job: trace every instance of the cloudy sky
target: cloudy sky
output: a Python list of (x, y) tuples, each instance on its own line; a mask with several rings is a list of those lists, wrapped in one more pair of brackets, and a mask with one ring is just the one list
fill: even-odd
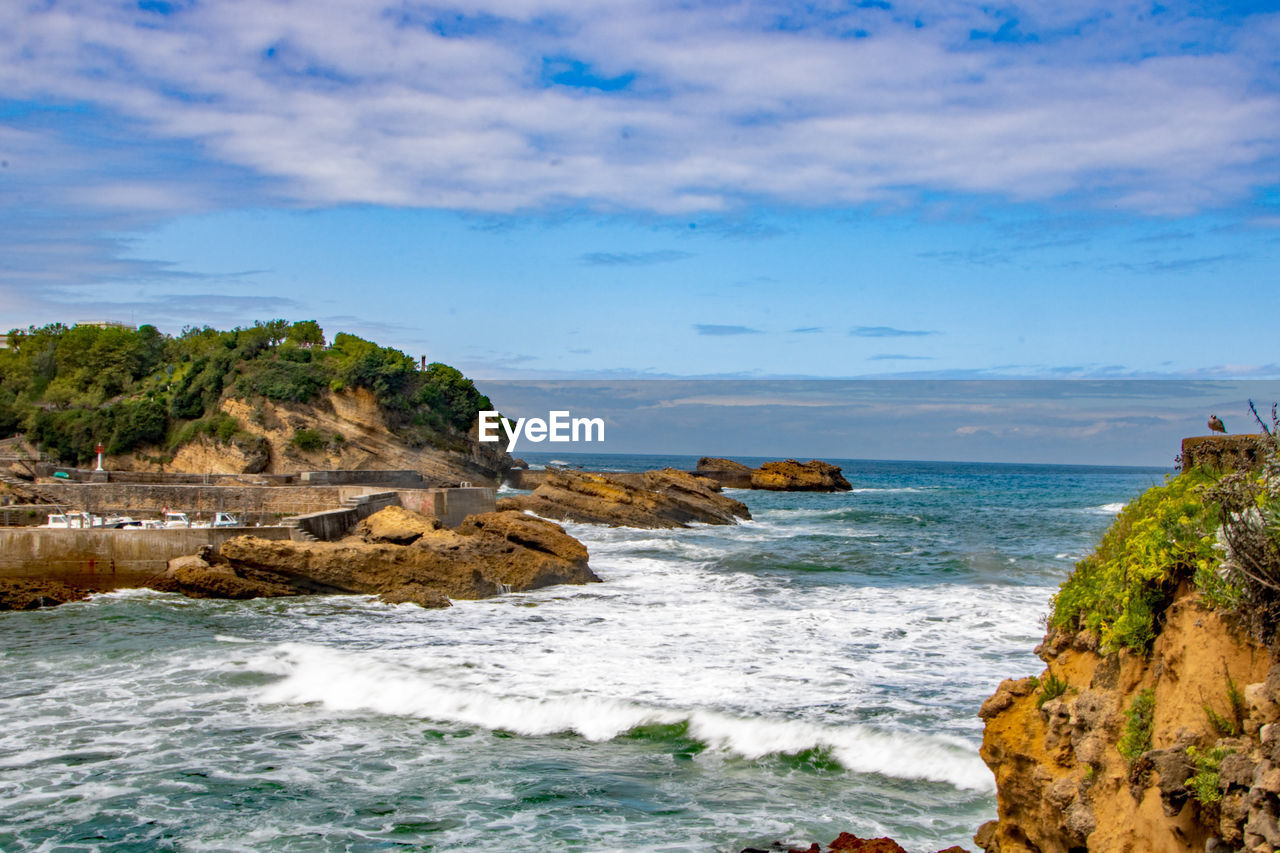
[(490, 377), (688, 376), (1183, 377), (1280, 377), (1273, 321), (1280, 306), (1280, 15), (1274, 2), (972, 3), (941, 0), (783, 3), (540, 0), (458, 3), (292, 0), (14, 0), (0, 4), (0, 319), (6, 327), (100, 318), (181, 326), (309, 318)]

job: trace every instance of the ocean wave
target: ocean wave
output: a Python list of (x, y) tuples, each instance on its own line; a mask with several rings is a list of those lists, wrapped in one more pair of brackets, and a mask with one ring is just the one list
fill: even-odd
[(1120, 502), (1116, 502), (1087, 508), (1086, 512), (1102, 514), (1117, 514), (1124, 508), (1125, 504)]
[(571, 733), (593, 742), (608, 741), (646, 726), (686, 725), (687, 736), (715, 751), (749, 760), (823, 749), (847, 771), (945, 783), (965, 790), (992, 791), (992, 776), (969, 744), (955, 737), (889, 732), (858, 724), (840, 725), (760, 717), (744, 718), (712, 710), (650, 707), (629, 702), (578, 694), (542, 698), (493, 695), (485, 691), (452, 687), (437, 683), (431, 672), (320, 647), (292, 643), (279, 646), (274, 655), (257, 660), (255, 669), (285, 675), (281, 680), (263, 689), (257, 700), (265, 704), (320, 705), (330, 712), (365, 712), (425, 719), (534, 737)]
[(937, 490), (929, 488), (903, 487), (857, 487), (850, 489), (848, 493), (917, 493)]

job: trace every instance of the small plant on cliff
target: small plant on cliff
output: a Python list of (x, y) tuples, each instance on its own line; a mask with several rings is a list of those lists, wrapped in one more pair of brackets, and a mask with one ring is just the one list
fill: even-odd
[(1217, 565), (1209, 511), (1197, 489), (1211, 481), (1207, 475), (1195, 469), (1152, 488), (1124, 508), (1092, 554), (1080, 561), (1054, 598), (1049, 622), (1052, 627), (1074, 631), (1086, 629), (1097, 633), (1104, 651), (1125, 647), (1146, 654), (1156, 633), (1156, 618), (1168, 604), (1179, 581), (1190, 578), (1199, 568)]
[(1244, 697), (1234, 680), (1227, 674), (1226, 679), (1226, 696), (1230, 712), (1230, 717), (1220, 714), (1206, 702), (1203, 707), (1210, 725), (1215, 732), (1221, 737), (1234, 737), (1239, 735), (1243, 728), (1243, 723), (1247, 713), (1247, 709)]
[(1127, 712), (1124, 727), (1117, 748), (1122, 757), (1131, 764), (1144, 753), (1151, 749), (1155, 703), (1153, 688), (1148, 688), (1139, 692), (1134, 698)]
[(1047, 702), (1062, 696), (1067, 690), (1069, 685), (1067, 681), (1050, 672), (1046, 679), (1039, 682), (1039, 695), (1037, 699), (1037, 707), (1042, 707)]
[(1229, 749), (1215, 747), (1203, 753), (1194, 746), (1189, 746), (1185, 752), (1198, 771), (1186, 780), (1185, 784), (1191, 796), (1203, 805), (1209, 807), (1215, 807), (1222, 799), (1220, 784), (1220, 768), (1222, 760), (1233, 751)]

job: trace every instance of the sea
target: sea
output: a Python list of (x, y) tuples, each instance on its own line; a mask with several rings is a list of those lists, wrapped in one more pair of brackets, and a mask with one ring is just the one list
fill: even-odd
[[(1034, 653), (1052, 595), (1077, 560), (1087, 554), (1123, 504), (1164, 479), (1165, 469), (833, 460), (854, 488), (834, 495), (729, 490), (753, 515), (745, 524), (658, 531), (565, 524), (587, 547), (600, 584), (555, 587), (429, 610), (350, 595), (214, 602), (143, 590), (123, 591), (40, 611), (0, 613), (0, 851), (726, 851), (830, 841), (841, 832), (893, 837), (913, 853), (971, 844), (974, 829), (996, 815), (993, 776), (980, 759), (979, 707), (1002, 679), (1041, 672)], [(694, 467), (694, 457), (526, 454), (528, 462), (617, 471)]]

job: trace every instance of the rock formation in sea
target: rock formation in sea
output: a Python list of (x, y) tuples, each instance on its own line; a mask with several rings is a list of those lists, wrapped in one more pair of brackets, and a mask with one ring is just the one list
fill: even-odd
[(706, 476), (717, 481), (722, 487), (746, 489), (751, 488), (752, 469), (741, 463), (726, 458), (710, 457), (702, 457), (697, 461), (696, 474)]
[[(906, 849), (889, 837), (862, 838), (847, 832), (841, 832), (839, 836), (826, 846), (815, 842), (806, 847), (799, 847), (781, 842), (775, 842), (766, 848), (746, 847), (740, 853), (907, 853)], [(962, 848), (954, 845), (937, 853), (968, 853)]]
[(698, 460), (696, 474), (715, 480), (723, 487), (780, 491), (846, 491), (851, 489), (850, 483), (844, 478), (840, 467), (817, 460), (801, 463), (794, 459), (764, 463), (756, 470), (729, 459), (714, 457), (703, 457)]
[(586, 523), (645, 528), (686, 528), (690, 523), (731, 524), (751, 516), (745, 505), (720, 493), (719, 485), (709, 480), (673, 469), (646, 472), (638, 476), (616, 477), (605, 474), (558, 469), (549, 472), (543, 482), (531, 494), (500, 498), (498, 509), (528, 510), (542, 517)]
[(0, 610), (31, 610), (61, 604), (86, 598), (89, 592), (58, 581), (43, 579), (7, 579), (0, 579)]
[(241, 598), (318, 593), (374, 594), (391, 603), (412, 602), (425, 607), (446, 607), (451, 599), (475, 599), (555, 585), (599, 582), (599, 578), (589, 569), (587, 549), (555, 523), (516, 512), (493, 512), (469, 516), (456, 531), (435, 528), (434, 520), (394, 507), (373, 514), (345, 539), (335, 542), (306, 542), (238, 537), (223, 544), (215, 560), (205, 554), (171, 561), (167, 576), (157, 587), (195, 597)]
[(852, 490), (851, 484), (843, 477), (840, 467), (817, 460), (801, 463), (794, 459), (765, 463), (751, 473), (751, 488), (756, 489), (784, 491), (814, 491), (823, 492)]

